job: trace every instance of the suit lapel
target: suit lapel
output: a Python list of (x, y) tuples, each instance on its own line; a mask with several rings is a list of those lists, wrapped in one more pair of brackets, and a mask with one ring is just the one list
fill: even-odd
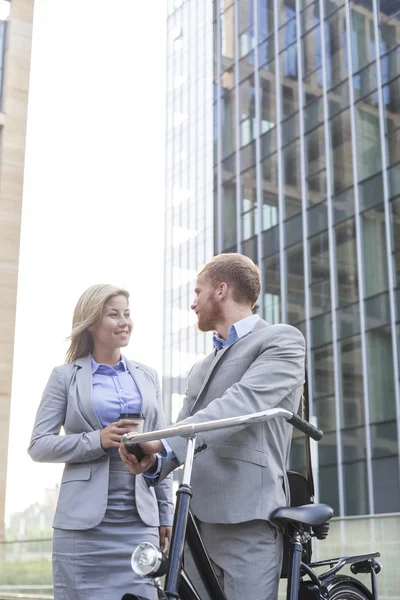
[(127, 367), (139, 390), (142, 398), (142, 408), (141, 412), (144, 414), (146, 413), (147, 403), (147, 398), (148, 394), (146, 393), (146, 389), (147, 383), (143, 372), (138, 364), (131, 360), (125, 359)]
[(215, 368), (224, 355), (235, 345), (242, 340), (246, 339), (250, 336), (252, 332), (256, 331), (261, 328), (269, 325), (264, 320), (260, 319), (256, 324), (251, 332), (243, 337), (238, 339), (228, 347), (223, 349), (216, 352), (215, 355), (211, 354), (212, 360), (209, 367), (195, 401), (191, 409), (190, 413), (193, 414), (195, 408)]
[(89, 355), (76, 360), (75, 364), (79, 367), (76, 376), (76, 381), (78, 396), (82, 411), (84, 414), (88, 422), (96, 429), (102, 428), (102, 425), (94, 408), (92, 393), (93, 386), (92, 373), (92, 366), (90, 357)]
[(212, 358), (211, 363), (206, 374), (195, 401), (191, 409), (191, 414), (192, 414), (201, 396), (201, 395), (205, 388), (216, 366), (224, 355), (229, 351), (229, 349), (233, 347), (239, 340), (237, 340), (228, 347), (220, 350), (209, 356)]

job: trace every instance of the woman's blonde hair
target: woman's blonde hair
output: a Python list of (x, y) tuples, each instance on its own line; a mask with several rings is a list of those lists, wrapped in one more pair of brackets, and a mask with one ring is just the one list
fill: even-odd
[(93, 349), (93, 339), (89, 328), (99, 321), (103, 313), (106, 302), (113, 296), (123, 295), (129, 300), (129, 293), (125, 290), (109, 284), (98, 284), (90, 287), (82, 294), (77, 303), (73, 315), (72, 330), (71, 334), (68, 338), (71, 342), (65, 357), (66, 362), (72, 362), (91, 353)]

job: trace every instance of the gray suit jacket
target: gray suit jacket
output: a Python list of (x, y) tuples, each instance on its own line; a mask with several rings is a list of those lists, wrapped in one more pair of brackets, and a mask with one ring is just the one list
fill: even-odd
[[(276, 407), (297, 411), (304, 381), (305, 343), (300, 331), (288, 325), (269, 325), (261, 319), (250, 333), (226, 349), (214, 352), (195, 365), (189, 374), (184, 404), (177, 420), (186, 424), (242, 415)], [(192, 506), (193, 512), (201, 521), (211, 523), (235, 523), (258, 519), (268, 520), (271, 513), (276, 507), (288, 505), (289, 493), (286, 471), (293, 427), (282, 417), (261, 423), (212, 432), (200, 433), (197, 438), (196, 453), (192, 476), (193, 495)], [(166, 475), (184, 461), (186, 443), (185, 439), (179, 437), (168, 440), (177, 458), (173, 460), (164, 459), (158, 481), (162, 481)]]
[[(110, 455), (108, 451), (104, 451), (100, 442), (100, 430), (102, 426), (94, 409), (92, 401), (92, 371), (90, 357), (88, 356), (71, 363), (67, 363), (54, 369), (46, 387), (37, 414), (28, 451), (33, 460), (41, 462), (61, 462), (65, 464), (53, 526), (62, 529), (86, 529), (93, 528), (101, 522), (105, 514), (107, 504)], [(140, 474), (135, 480), (135, 500), (139, 514), (144, 523), (150, 526), (171, 525), (173, 517), (172, 488), (172, 475), (155, 488), (150, 487), (144, 477)], [(163, 410), (157, 374), (153, 369), (142, 364), (127, 360), (127, 366), (142, 395), (142, 411), (145, 416), (144, 431), (165, 428)], [(66, 435), (59, 435), (62, 426)]]

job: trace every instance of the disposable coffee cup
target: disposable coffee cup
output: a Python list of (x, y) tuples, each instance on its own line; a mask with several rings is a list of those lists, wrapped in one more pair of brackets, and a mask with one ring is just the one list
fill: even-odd
[(130, 425), (126, 427), (129, 428), (130, 432), (134, 431), (139, 433), (143, 432), (144, 421), (145, 419), (144, 415), (141, 413), (121, 413), (119, 417), (120, 421), (122, 419), (128, 419), (137, 421), (137, 425)]

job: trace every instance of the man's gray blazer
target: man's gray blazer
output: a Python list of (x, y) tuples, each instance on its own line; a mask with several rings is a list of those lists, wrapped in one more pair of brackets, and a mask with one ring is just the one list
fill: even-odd
[[(211, 354), (195, 365), (189, 374), (184, 404), (177, 421), (186, 424), (236, 416), (262, 411), (274, 407), (280, 407), (297, 412), (304, 382), (305, 342), (300, 331), (289, 325), (269, 325), (261, 319), (251, 332), (227, 348)], [(193, 493), (192, 510), (201, 521), (209, 523), (235, 523), (258, 519), (268, 520), (273, 509), (289, 504), (289, 493), (286, 472), (292, 432), (292, 427), (284, 418), (277, 418), (257, 424), (198, 434), (192, 478)], [(184, 461), (186, 442), (182, 437), (167, 439), (176, 456), (173, 460), (163, 459), (160, 475), (157, 481), (162, 481), (166, 475)]]
[[(28, 451), (33, 460), (41, 462), (60, 462), (65, 464), (53, 526), (62, 529), (76, 529), (80, 530), (92, 528), (99, 524), (104, 517), (107, 505), (110, 455), (108, 451), (104, 451), (100, 442), (100, 430), (102, 426), (95, 411), (92, 400), (92, 369), (90, 356), (54, 368), (44, 392), (38, 411)], [(140, 475), (135, 478), (135, 500), (139, 514), (144, 523), (150, 526), (171, 525), (173, 517), (172, 488), (172, 477), (169, 477), (156, 488), (149, 487), (144, 477)], [(142, 411), (145, 416), (144, 431), (165, 428), (158, 378), (154, 370), (142, 364), (126, 360), (126, 364), (142, 395)], [(61, 427), (64, 427), (65, 435), (59, 435)]]

